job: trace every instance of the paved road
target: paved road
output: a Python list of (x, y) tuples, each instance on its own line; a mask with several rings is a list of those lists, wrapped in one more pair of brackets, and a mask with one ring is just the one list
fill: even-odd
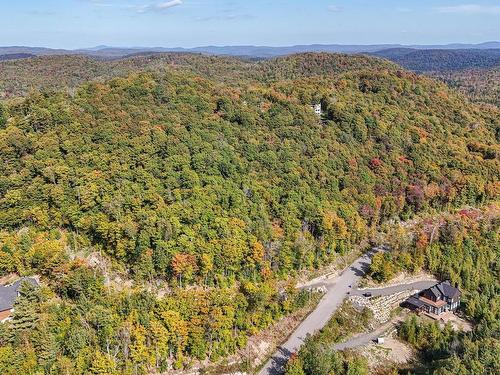
[(350, 294), (360, 296), (368, 292), (372, 294), (372, 297), (381, 296), (386, 296), (391, 295), (398, 292), (415, 290), (420, 291), (429, 288), (438, 282), (434, 279), (424, 280), (415, 282), (408, 284), (404, 284), (398, 285), (382, 288), (373, 288), (359, 289), (355, 288)]
[(373, 331), (355, 336), (351, 338), (345, 342), (334, 345), (333, 350), (344, 350), (366, 345), (371, 343), (375, 341), (379, 337), (383, 336), (388, 331), (394, 329), (397, 325), (403, 321), (405, 316), (399, 316), (392, 319), (379, 327)]
[[(366, 345), (374, 341), (385, 333), (389, 329), (395, 327), (396, 323), (400, 322), (404, 320), (401, 316), (398, 316), (377, 328), (373, 331), (355, 336), (342, 343), (336, 344), (333, 348), (336, 350), (344, 350)], [(381, 296), (388, 296), (398, 292), (415, 290), (420, 291), (435, 285), (437, 281), (434, 279), (429, 279), (406, 284), (397, 285), (383, 288), (368, 288), (360, 290), (356, 289), (351, 292), (352, 295), (361, 295), (368, 292), (372, 293), (372, 297)]]
[(283, 373), (284, 366), (292, 353), (297, 352), (303, 343), (308, 334), (313, 334), (317, 331), (325, 326), (333, 314), (342, 303), (347, 294), (354, 288), (359, 280), (365, 273), (371, 261), (372, 256), (381, 249), (373, 249), (358, 259), (341, 273), (337, 278), (327, 282), (321, 282), (328, 290), (313, 312), (301, 323), (284, 344), (280, 346), (276, 352), (259, 373), (259, 375), (279, 375)]
[(358, 335), (352, 338), (345, 342), (334, 345), (333, 349), (339, 351), (353, 348), (366, 345), (375, 341), (379, 337), (380, 337), (389, 329), (394, 327), (394, 323), (391, 321), (379, 327), (375, 330), (371, 332), (363, 334)]

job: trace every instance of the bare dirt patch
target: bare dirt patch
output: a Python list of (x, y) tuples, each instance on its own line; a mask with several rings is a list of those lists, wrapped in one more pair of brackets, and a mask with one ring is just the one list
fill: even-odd
[(428, 314), (421, 314), (421, 316), (427, 319), (437, 320), (442, 328), (445, 324), (450, 323), (454, 330), (458, 331), (469, 332), (473, 330), (473, 324), (469, 321), (450, 311), (442, 314), (438, 316), (431, 316)]
[(395, 330), (385, 338), (384, 344), (379, 344), (371, 343), (365, 346), (356, 349), (356, 351), (367, 359), (369, 366), (372, 371), (376, 369), (397, 367), (411, 362), (414, 357), (414, 351), (409, 345), (396, 338)]
[(0, 277), (0, 285), (7, 285), (14, 282), (20, 278), (20, 276), (15, 273), (11, 273), (4, 276)]
[(468, 332), (472, 331), (473, 327), (473, 325), (471, 322), (464, 319), (454, 314), (451, 314), (450, 318), (448, 320), (452, 325), (455, 330), (459, 331)]

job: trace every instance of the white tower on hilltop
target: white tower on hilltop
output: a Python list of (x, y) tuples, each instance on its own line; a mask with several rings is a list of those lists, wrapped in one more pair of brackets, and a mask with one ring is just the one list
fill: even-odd
[(311, 106), (317, 116), (321, 116), (322, 114), (322, 110), (321, 103), (316, 103)]

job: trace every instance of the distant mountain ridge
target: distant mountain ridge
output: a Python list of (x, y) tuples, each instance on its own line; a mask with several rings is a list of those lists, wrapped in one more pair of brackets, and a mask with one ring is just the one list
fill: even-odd
[(8, 54), (0, 55), (0, 61), (16, 60), (21, 59), (32, 58), (30, 57), (35, 57), (37, 56), (32, 54), (26, 53), (15, 53), (11, 54)]
[(388, 49), (399, 48), (424, 49), (500, 49), (500, 42), (494, 41), (477, 44), (460, 44), (460, 43), (441, 45), (412, 45), (390, 44), (358, 45), (324, 44), (299, 45), (278, 47), (245, 45), (239, 46), (204, 46), (191, 48), (173, 47), (175, 48), (159, 47), (115, 47), (103, 45), (85, 49), (67, 50), (69, 49), (55, 49), (40, 47), (12, 46), (6, 47), (0, 47), (0, 54), (27, 53), (39, 56), (48, 55), (87, 55), (105, 58), (117, 58), (138, 53), (155, 52), (189, 52), (218, 55), (243, 56), (267, 58), (306, 52), (366, 53), (370, 53)]
[(451, 50), (441, 49), (434, 49), (422, 50), (407, 48), (395, 48), (369, 53), (369, 55), (385, 58), (409, 70), (417, 72), (456, 71), (471, 69), (488, 69), (500, 65), (500, 49), (455, 49)]

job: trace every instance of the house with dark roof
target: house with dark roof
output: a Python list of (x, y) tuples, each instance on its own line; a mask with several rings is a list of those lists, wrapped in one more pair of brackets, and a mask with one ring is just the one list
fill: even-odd
[(4, 286), (0, 286), (0, 324), (10, 319), (12, 313), (15, 302), (19, 294), (21, 288), (24, 283), (28, 283), (34, 286), (39, 286), (38, 282), (35, 278), (29, 277), (23, 277), (13, 283)]
[(451, 285), (448, 280), (443, 282), (439, 283), (432, 287), (424, 290), (408, 298), (402, 305), (409, 308), (412, 310), (424, 312), (429, 314), (438, 315), (448, 311), (455, 312), (460, 305), (461, 293), (459, 289)]

